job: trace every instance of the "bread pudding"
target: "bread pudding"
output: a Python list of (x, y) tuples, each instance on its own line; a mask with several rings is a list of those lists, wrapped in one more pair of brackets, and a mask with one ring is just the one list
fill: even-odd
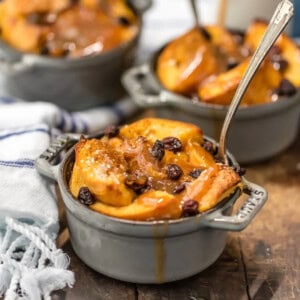
[(133, 38), (138, 33), (139, 19), (127, 4), (125, 0), (109, 0), (105, 1), (91, 0), (80, 0), (76, 1), (66, 0), (3, 0), (0, 4), (0, 27), (3, 40), (20, 51), (57, 57), (67, 56), (72, 57), (76, 57), (97, 54), (107, 51)]
[(70, 191), (78, 201), (103, 214), (117, 218), (142, 221), (175, 219), (197, 215), (214, 207), (221, 201), (231, 195), (237, 188), (241, 188), (241, 172), (219, 161), (216, 155), (217, 149), (213, 143), (204, 139), (202, 131), (197, 126), (187, 123), (163, 119), (150, 118), (140, 120), (120, 128), (112, 127), (108, 128), (101, 139), (86, 139), (82, 137), (75, 147), (75, 160), (69, 184)]
[[(267, 23), (261, 20), (255, 20), (250, 25), (245, 33), (231, 31), (216, 25), (211, 25), (200, 28), (194, 28), (172, 41), (164, 47), (158, 57), (156, 64), (156, 73), (159, 80), (166, 89), (189, 97), (194, 100), (212, 104), (229, 105), (234, 94), (246, 70), (251, 58), (267, 28)], [(295, 94), (300, 86), (300, 50), (292, 39), (283, 33), (273, 47), (254, 77), (246, 92), (241, 104), (245, 106), (272, 102), (277, 100), (282, 96), (291, 96)]]

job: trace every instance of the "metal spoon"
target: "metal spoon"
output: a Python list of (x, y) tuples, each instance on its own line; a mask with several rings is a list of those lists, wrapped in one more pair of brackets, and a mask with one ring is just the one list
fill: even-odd
[(287, 0), (282, 0), (278, 5), (275, 11), (264, 35), (249, 64), (247, 69), (238, 87), (230, 105), (224, 121), (220, 136), (218, 154), (221, 159), (228, 165), (228, 160), (226, 156), (226, 139), (228, 130), (232, 119), (235, 114), (240, 103), (255, 73), (270, 49), (280, 34), (284, 29), (290, 20), (293, 15), (293, 4)]
[(209, 33), (204, 26), (201, 25), (199, 14), (197, 8), (196, 1), (198, 0), (190, 0), (190, 3), (192, 10), (194, 18), (195, 28), (197, 28), (199, 31), (200, 35), (204, 37), (207, 41), (210, 41), (211, 37)]
[(192, 10), (194, 16), (195, 26), (195, 27), (199, 28), (197, 27), (201, 28), (200, 19), (197, 8), (196, 4), (196, 0), (190, 0), (190, 2)]

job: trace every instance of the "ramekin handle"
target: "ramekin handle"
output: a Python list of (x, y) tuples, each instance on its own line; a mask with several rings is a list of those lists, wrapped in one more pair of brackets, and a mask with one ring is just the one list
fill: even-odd
[(51, 179), (56, 180), (58, 179), (58, 171), (60, 164), (55, 164), (59, 158), (59, 154), (64, 150), (73, 145), (79, 140), (78, 135), (65, 134), (65, 135), (58, 136), (56, 140), (50, 144), (48, 148), (36, 159), (35, 164), (36, 169), (43, 175)]
[(260, 210), (263, 206), (267, 199), (267, 191), (259, 185), (252, 183), (244, 179), (244, 193), (248, 194), (249, 196), (245, 202), (235, 215), (228, 216), (223, 214), (223, 211), (216, 211), (205, 218), (205, 225), (213, 228), (225, 230), (236, 231), (240, 231), (247, 227), (252, 220), (255, 216)]
[(129, 94), (138, 105), (142, 107), (146, 107), (161, 106), (165, 105), (164, 100), (160, 97), (160, 92), (155, 91), (149, 87), (150, 79), (150, 72), (149, 65), (145, 64), (140, 66), (134, 67), (128, 70), (124, 73), (122, 77), (122, 81), (123, 85)]

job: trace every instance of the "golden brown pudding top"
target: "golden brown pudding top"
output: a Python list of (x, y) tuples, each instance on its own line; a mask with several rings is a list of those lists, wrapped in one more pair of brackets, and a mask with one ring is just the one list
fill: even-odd
[[(200, 28), (194, 28), (170, 42), (159, 54), (156, 65), (156, 72), (160, 81), (165, 88), (173, 92), (188, 96), (196, 101), (207, 103), (223, 105), (229, 105), (249, 63), (250, 59), (258, 45), (267, 27), (265, 22), (257, 20), (250, 24), (245, 33), (237, 32), (231, 32), (217, 25), (211, 25)], [(278, 39), (254, 77), (242, 101), (244, 106), (277, 101), (282, 96), (291, 96), (295, 94), (300, 86), (300, 50), (292, 39), (284, 34)]]
[(82, 138), (75, 147), (76, 157), (69, 185), (71, 193), (81, 202), (87, 205), (92, 209), (107, 215), (130, 220), (146, 220), (175, 219), (184, 216), (191, 216), (210, 209), (235, 190), (240, 181), (240, 177), (235, 170), (216, 161), (214, 156), (216, 150), (213, 144), (204, 140), (200, 129), (191, 124), (159, 119), (144, 119), (123, 127), (119, 131), (115, 128), (111, 128), (103, 138), (89, 140)]
[(127, 5), (125, 0), (80, 0), (76, 1), (66, 0), (3, 0), (0, 5), (0, 25), (2, 32), (2, 38), (12, 46), (21, 51), (58, 57), (65, 56), (76, 57), (96, 54), (101, 53), (114, 48), (131, 39), (137, 34), (139, 23), (138, 17), (134, 13)]

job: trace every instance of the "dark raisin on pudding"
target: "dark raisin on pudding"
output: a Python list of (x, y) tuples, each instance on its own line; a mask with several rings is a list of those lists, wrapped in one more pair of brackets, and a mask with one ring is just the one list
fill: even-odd
[(170, 164), (168, 165), (167, 166), (167, 175), (169, 179), (176, 180), (180, 178), (182, 176), (183, 172), (182, 170), (178, 165), (174, 164)]
[(126, 26), (130, 26), (131, 24), (128, 18), (124, 17), (125, 16), (121, 16), (117, 18), (117, 21), (119, 25)]
[(178, 138), (174, 137), (166, 137), (162, 140), (165, 149), (174, 152), (172, 153), (176, 153), (182, 150), (182, 144), (180, 140)]
[(196, 179), (201, 175), (202, 171), (201, 169), (193, 169), (189, 174), (192, 178)]
[(277, 91), (279, 96), (291, 96), (295, 94), (296, 94), (297, 90), (295, 86), (287, 79), (282, 79), (280, 83), (279, 87)]
[(269, 52), (269, 56), (275, 70), (283, 72), (288, 66), (288, 61), (282, 57), (281, 50), (277, 45), (273, 46)]
[(185, 190), (186, 187), (186, 183), (184, 182), (175, 187), (172, 193), (174, 194), (178, 194)]
[(272, 62), (274, 69), (281, 72), (285, 71), (288, 66), (288, 61), (284, 59), (279, 57), (280, 58), (276, 58), (276, 60), (272, 60)]
[(111, 126), (106, 127), (105, 132), (105, 136), (109, 137), (107, 138), (112, 138), (117, 136), (119, 133), (119, 129), (118, 127), (114, 125), (109, 125)]
[(292, 96), (297, 93), (297, 90), (295, 86), (287, 79), (282, 79), (278, 88), (273, 90), (271, 99), (272, 99), (273, 102), (278, 100), (280, 96)]
[(198, 209), (199, 205), (198, 202), (192, 199), (185, 201), (182, 206), (182, 217), (187, 217), (194, 216), (198, 214)]
[(50, 51), (47, 45), (45, 45), (41, 47), (40, 54), (43, 55), (49, 55)]
[(217, 150), (215, 146), (212, 142), (208, 141), (204, 141), (204, 143), (202, 145), (203, 148), (208, 152), (214, 156), (216, 154), (216, 150)]
[(164, 143), (162, 141), (158, 140), (156, 140), (151, 150), (151, 153), (153, 157), (160, 161), (161, 161), (164, 156), (165, 152), (164, 147)]
[(145, 175), (136, 173), (134, 174), (129, 174), (125, 180), (125, 184), (135, 192), (135, 193), (140, 194), (144, 193), (144, 192), (150, 188), (148, 184), (148, 179)]
[(78, 198), (79, 202), (87, 206), (91, 205), (95, 203), (95, 200), (93, 196), (88, 188), (89, 187), (81, 187), (78, 194)]
[(229, 57), (227, 61), (227, 70), (230, 70), (236, 67), (236, 65), (237, 67), (239, 63), (236, 58), (232, 57)]

